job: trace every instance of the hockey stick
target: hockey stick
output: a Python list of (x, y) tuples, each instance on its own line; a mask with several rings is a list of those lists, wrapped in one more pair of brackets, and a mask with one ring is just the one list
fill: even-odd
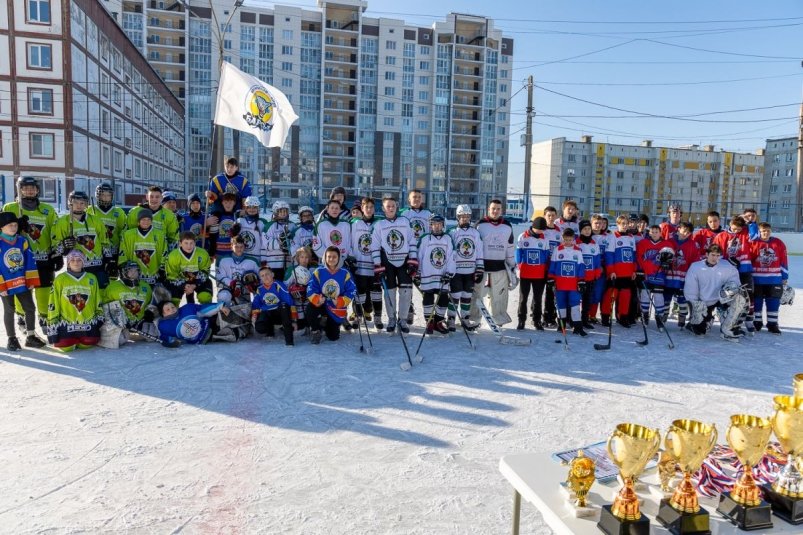
[[(396, 327), (400, 335), (401, 339), (407, 358), (407, 362), (403, 362), (400, 366), (403, 371), (409, 371), (412, 367), (412, 361), (408, 347), (405, 340), (404, 334), (401, 330), (400, 325), (397, 318)], [(386, 303), (390, 304), (391, 303), (389, 291), (385, 279), (384, 275), (380, 277), (386, 302)]]
[(670, 334), (669, 334), (668, 330), (658, 316), (657, 311), (653, 297), (652, 292), (647, 288), (646, 284), (643, 280), (641, 284), (644, 291), (646, 291), (652, 307), (656, 312), (656, 324), (659, 331), (663, 331), (666, 335), (668, 340), (668, 344), (667, 345), (669, 349), (674, 349), (674, 344)]
[[(425, 337), (430, 324), (434, 319), (437, 309), (437, 300), (439, 300), (442, 291), (445, 284), (445, 281), (442, 280), (438, 291), (436, 295), (436, 300), (433, 304), (433, 308), (429, 316), (423, 333), (421, 337), (417, 348), (414, 357), (415, 361), (419, 364), (423, 362), (423, 355), (420, 355), (420, 351)], [(419, 285), (418, 289), (424, 296), (424, 294)]]
[(523, 338), (505, 335), (502, 334), (501, 330), (482, 301), (482, 299), (476, 300), (476, 302), (483, 318), (486, 322), (491, 330), (496, 336), (499, 342), (500, 343), (506, 345), (515, 345), (524, 346), (532, 344), (532, 340), (528, 338)]
[(455, 315), (460, 321), (461, 326), (464, 333), (466, 337), (470, 347), (472, 351), (476, 351), (476, 346), (471, 338), (468, 331), (469, 331), (463, 318), (460, 314), (459, 304), (459, 300), (452, 300), (452, 305), (455, 310)]
[[(357, 303), (360, 315), (362, 319), (362, 323), (358, 322), (358, 328), (360, 336), (360, 352), (363, 352), (367, 354), (373, 354), (373, 346), (372, 341), (370, 337), (370, 332), (368, 328), (367, 322), (365, 319), (364, 311), (362, 303), (358, 302)], [(362, 329), (362, 325), (366, 326), (365, 327), (366, 333), (369, 345), (369, 347), (365, 348), (363, 344)]]
[[(555, 305), (557, 323), (561, 330), (563, 337), (563, 349), (568, 352), (569, 346), (566, 330), (565, 324), (562, 317), (557, 300), (557, 290), (553, 287), (553, 297)], [(567, 317), (570, 313), (570, 309), (567, 305)]]
[[(612, 342), (612, 330), (613, 322), (609, 317), (608, 334), (608, 339), (607, 344), (593, 344), (594, 350), (610, 350)], [(614, 287), (611, 293), (611, 311), (613, 311), (617, 293)]]
[[(639, 308), (637, 312), (641, 321), (642, 327), (643, 327), (644, 339), (643, 341), (636, 341), (636, 344), (640, 346), (647, 346), (649, 342), (646, 324), (644, 320), (644, 315)], [(642, 283), (643, 285), (643, 280)]]

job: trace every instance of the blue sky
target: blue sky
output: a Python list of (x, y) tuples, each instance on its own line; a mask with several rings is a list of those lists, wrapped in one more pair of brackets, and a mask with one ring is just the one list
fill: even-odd
[[(795, 135), (799, 103), (803, 97), (803, 1), (677, 1), (671, 2), (566, 0), (481, 2), (474, 0), (455, 2), (368, 0), (367, 16), (396, 18), (427, 27), (450, 11), (485, 15), (497, 20), (497, 26), (514, 39), (513, 92), (522, 87), (530, 73), (535, 77), (535, 114), (533, 137), (535, 141), (558, 137), (576, 139), (587, 133), (597, 140), (615, 143), (638, 143), (643, 139), (653, 139), (656, 145), (711, 144), (729, 150), (750, 152), (763, 147), (765, 138)], [(517, 132), (511, 138), (509, 189), (521, 188), (524, 154)], [(511, 133), (525, 126), (526, 89), (512, 99)], [(278, 3), (314, 7), (314, 0), (292, 0)], [(682, 120), (653, 117), (704, 114)], [(272, 5), (264, 0), (248, 0), (245, 5)], [(731, 111), (777, 106), (773, 108), (740, 112)], [(583, 102), (577, 99), (602, 104), (611, 108)]]

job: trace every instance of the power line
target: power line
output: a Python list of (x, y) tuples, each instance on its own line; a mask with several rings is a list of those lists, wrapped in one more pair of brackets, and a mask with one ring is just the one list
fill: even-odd
[(760, 77), (739, 78), (723, 80), (706, 80), (682, 82), (649, 82), (641, 83), (631, 82), (617, 83), (595, 82), (567, 82), (539, 80), (539, 84), (569, 86), (635, 86), (678, 86), (731, 83), (773, 79), (803, 76), (800, 72), (795, 73)]

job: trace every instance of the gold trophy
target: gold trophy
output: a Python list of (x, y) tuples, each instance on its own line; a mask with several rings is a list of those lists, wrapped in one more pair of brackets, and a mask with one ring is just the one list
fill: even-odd
[(772, 513), (770, 505), (762, 499), (760, 490), (756, 484), (752, 474), (752, 467), (761, 460), (772, 432), (772, 424), (770, 419), (744, 414), (731, 415), (730, 424), (725, 435), (728, 442), (742, 465), (743, 473), (731, 491), (720, 496), (720, 501), (717, 511), (743, 530), (754, 530), (772, 527)]
[[(798, 468), (799, 454), (803, 453), (803, 399), (785, 395), (774, 396), (775, 412), (772, 419), (772, 426), (776, 436), (783, 450), (787, 455), (787, 463), (772, 485), (761, 485), (765, 500), (769, 502), (775, 515), (788, 522), (795, 525), (803, 523), (803, 477)], [(799, 384), (796, 375), (795, 385), (796, 391)]]
[(577, 455), (570, 463), (570, 467), (566, 484), (577, 499), (571, 502), (576, 517), (591, 516), (594, 514), (595, 510), (587, 504), (586, 497), (591, 487), (595, 481), (595, 464), (593, 460), (585, 456), (583, 450), (579, 449)]
[(672, 488), (671, 484), (676, 474), (677, 462), (669, 453), (664, 450), (662, 450), (659, 455), (658, 466), (657, 464), (661, 491), (666, 495), (672, 494)]
[(639, 500), (633, 489), (634, 480), (644, 469), (649, 460), (655, 455), (660, 445), (661, 438), (658, 430), (630, 423), (623, 423), (618, 425), (608, 440), (607, 447), (608, 455), (619, 468), (624, 485), (617, 495), (612, 505), (604, 505), (601, 512), (600, 520), (597, 525), (600, 530), (609, 535), (648, 535), (650, 530), (650, 521), (639, 511)]
[(699, 469), (703, 461), (715, 444), (718, 436), (715, 426), (693, 420), (681, 419), (673, 422), (670, 426), (665, 439), (666, 450), (678, 463), (684, 475), (671, 498), (661, 500), (657, 520), (671, 532), (676, 535), (706, 535), (711, 533), (709, 526), (709, 513), (699, 505), (696, 490), (691, 480), (691, 475)]
[(803, 398), (803, 373), (799, 373), (794, 376), (793, 383), (793, 396), (799, 398)]

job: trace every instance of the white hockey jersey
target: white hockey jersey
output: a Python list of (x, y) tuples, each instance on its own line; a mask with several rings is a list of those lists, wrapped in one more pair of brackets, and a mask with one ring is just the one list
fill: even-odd
[(287, 221), (273, 221), (268, 224), (262, 237), (263, 245), (261, 260), (273, 269), (283, 269), (290, 264), (289, 252), (290, 242), (290, 236), (294, 229), (294, 224)]
[(262, 242), (264, 233), (268, 223), (260, 217), (255, 220), (250, 220), (245, 217), (240, 217), (235, 221), (240, 225), (241, 229), (239, 235), (245, 242), (245, 256), (252, 259), (256, 262), (261, 262), (264, 247)]
[(331, 246), (337, 247), (341, 252), (340, 262), (338, 267), (342, 267), (344, 261), (351, 253), (351, 224), (345, 221), (339, 219), (335, 220), (327, 217), (315, 225), (313, 235), (312, 248), (316, 255), (323, 261), (325, 250)]
[(410, 207), (408, 207), (401, 210), (399, 216), (407, 219), (411, 228), (413, 231), (413, 236), (416, 242), (426, 233), (428, 232), (429, 226), (429, 221), (432, 213), (426, 209), (417, 210)]
[(232, 255), (221, 260), (219, 265), (215, 274), (217, 280), (221, 287), (228, 287), (232, 280), (241, 281), (244, 274), (250, 272), (258, 275), (259, 267), (256, 261), (245, 256), (238, 258)]
[(450, 229), (447, 234), (451, 237), (455, 254), (456, 274), (473, 274), (479, 269), (484, 269), (482, 240), (478, 231), (471, 226), (464, 228), (458, 226)]
[(372, 241), (372, 236), (374, 225), (381, 219), (374, 215), (370, 221), (360, 218), (353, 219), (351, 223), (351, 256), (355, 258), (357, 267), (355, 275), (369, 276), (373, 274)]
[(413, 232), (407, 219), (398, 217), (392, 220), (388, 219), (381, 220), (375, 223), (372, 235), (372, 256), (374, 265), (382, 265), (382, 251), (388, 262), (397, 267), (401, 267), (406, 262), (407, 258), (417, 259), (417, 245), (413, 237)]
[(444, 233), (438, 236), (431, 234), (424, 234), (419, 241), (417, 248), (418, 252), (420, 280), (420, 287), (422, 291), (435, 290), (442, 288), (448, 290), (449, 286), (441, 284), (441, 276), (445, 273), (455, 274), (455, 264), (454, 251), (451, 237)]
[(314, 224), (305, 225), (303, 224), (298, 226), (293, 232), (291, 237), (290, 252), (293, 257), (299, 249), (304, 246), (312, 247), (313, 234), (314, 230)]

